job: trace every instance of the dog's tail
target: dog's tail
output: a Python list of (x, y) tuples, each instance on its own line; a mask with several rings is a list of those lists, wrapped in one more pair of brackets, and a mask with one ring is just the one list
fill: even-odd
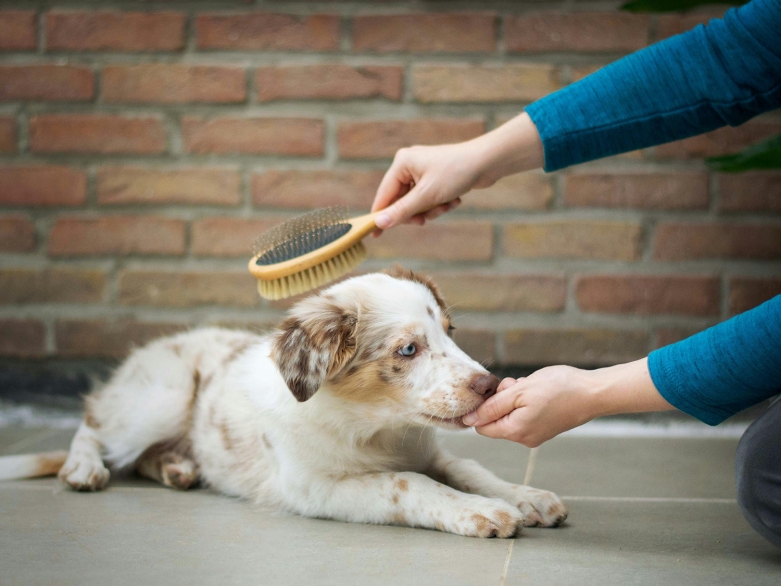
[(68, 452), (64, 451), (56, 451), (35, 454), (17, 455), (0, 457), (0, 480), (20, 479), (55, 475), (57, 474), (68, 456)]

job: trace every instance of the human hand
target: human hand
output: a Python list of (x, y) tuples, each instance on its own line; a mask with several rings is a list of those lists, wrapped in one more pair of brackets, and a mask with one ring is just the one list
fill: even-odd
[(565, 366), (554, 366), (541, 369), (528, 377), (519, 379), (505, 378), (497, 388), (497, 393), (481, 405), (476, 411), (465, 416), (463, 422), (468, 425), (474, 425), (477, 432), (488, 437), (506, 439), (531, 447), (535, 447), (564, 431), (580, 425), (594, 417), (589, 406), (587, 371)]
[(425, 224), (459, 205), (461, 196), (473, 189), (489, 187), (506, 175), (540, 167), (543, 161), (543, 148), (537, 129), (527, 114), (523, 113), (498, 128), (484, 135), (462, 143), (434, 146), (416, 146), (399, 150), (378, 189), (371, 211), (385, 210), (375, 219), (378, 229), (375, 236), (384, 230), (403, 223)]
[(479, 166), (478, 147), (472, 140), (463, 143), (434, 146), (417, 146), (400, 149), (396, 154), (393, 163), (384, 176), (373, 203), (372, 211), (386, 210), (376, 221), (379, 228), (386, 229), (402, 223), (425, 224), (426, 220), (432, 220), (453, 209), (461, 203), (460, 197), (475, 187), (486, 187), (493, 183), (481, 177)]
[(591, 371), (565, 366), (555, 366), (544, 368), (525, 378), (517, 379), (508, 378), (501, 381), (496, 394), (483, 403), (475, 412), (466, 415), (463, 419), (464, 424), (473, 425), (478, 433), (487, 437), (507, 439), (533, 448), (563, 432), (583, 424), (599, 416), (622, 413), (669, 410), (673, 408), (658, 392), (648, 372), (647, 358), (633, 362)]

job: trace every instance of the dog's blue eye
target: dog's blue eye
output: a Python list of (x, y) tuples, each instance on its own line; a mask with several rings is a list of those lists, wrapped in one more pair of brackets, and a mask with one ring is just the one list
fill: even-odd
[(413, 344), (408, 344), (408, 345), (400, 349), (399, 352), (402, 356), (406, 356), (407, 357), (412, 356), (416, 353), (417, 347)]

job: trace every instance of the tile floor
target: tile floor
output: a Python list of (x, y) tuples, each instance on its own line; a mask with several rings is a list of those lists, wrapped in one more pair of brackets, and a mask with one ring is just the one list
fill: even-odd
[[(562, 437), (543, 445), (538, 452), (531, 484), (558, 492), (570, 505), (570, 519), (559, 529), (526, 529), (517, 540), (478, 540), (418, 529), (357, 525), (256, 511), (250, 504), (200, 490), (178, 493), (135, 478), (115, 479), (107, 492), (79, 495), (62, 489), (54, 479), (0, 482), (0, 585), (57, 584), (152, 584), (361, 585), (565, 585), (781, 585), (781, 553), (754, 534), (741, 516), (734, 499), (733, 460), (737, 439), (693, 439)], [(529, 454), (527, 448), (466, 433), (443, 436), (443, 441), (455, 453), (476, 459), (508, 480), (522, 482)], [(0, 427), (0, 455), (65, 448), (72, 431)]]

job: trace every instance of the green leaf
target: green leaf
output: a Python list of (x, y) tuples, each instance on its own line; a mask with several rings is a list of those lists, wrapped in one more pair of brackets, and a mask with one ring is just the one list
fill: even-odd
[(697, 6), (711, 4), (726, 4), (735, 6), (745, 4), (750, 0), (631, 0), (620, 8), (631, 12), (666, 12), (683, 11), (688, 10)]
[(739, 172), (754, 169), (781, 169), (781, 135), (751, 146), (736, 154), (709, 158), (705, 161), (711, 169), (724, 172)]

